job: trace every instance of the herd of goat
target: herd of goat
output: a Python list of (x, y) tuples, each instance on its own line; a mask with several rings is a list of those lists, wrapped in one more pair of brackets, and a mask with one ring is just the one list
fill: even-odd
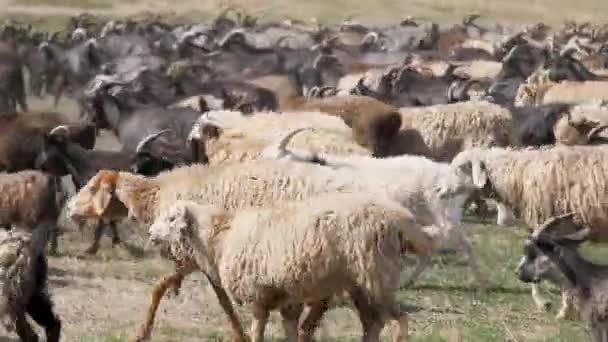
[[(95, 223), (95, 238), (85, 252), (95, 254), (106, 226), (114, 244), (122, 244), (118, 226), (127, 217), (150, 232), (148, 245), (175, 262), (175, 271), (163, 276), (155, 286), (145, 320), (132, 341), (149, 340), (159, 302), (169, 288), (178, 291), (184, 278), (197, 271), (205, 275), (226, 315), (235, 341), (262, 341), (270, 310), (279, 310), (288, 341), (311, 341), (325, 312), (338, 304), (336, 297), (344, 296), (360, 317), (363, 342), (377, 341), (385, 325), (396, 342), (408, 339), (407, 312), (395, 299), (407, 253), (419, 259), (406, 284), (412, 284), (430, 263), (431, 254), (449, 246), (462, 250), (481, 289), (487, 285), (473, 250), (461, 227), (464, 210), (475, 204), (475, 214), (484, 216), (495, 207), (500, 226), (519, 222), (530, 229), (517, 272), (520, 281), (532, 283), (532, 297), (541, 310), (550, 305), (541, 292), (540, 281), (549, 281), (561, 288), (563, 303), (557, 318), (588, 320), (594, 341), (608, 342), (608, 267), (587, 262), (577, 251), (583, 241), (608, 242), (608, 148), (603, 146), (608, 139), (608, 25), (568, 22), (556, 29), (541, 23), (524, 27), (483, 26), (473, 14), (452, 27), (408, 18), (393, 25), (369, 27), (350, 19), (332, 26), (295, 21), (263, 22), (232, 7), (207, 24), (171, 25), (157, 19), (103, 21), (86, 14), (71, 18), (65, 31), (49, 34), (18, 23), (5, 23), (0, 34), (0, 225), (0, 315), (3, 325), (26, 342), (39, 341), (26, 316), (45, 328), (47, 342), (59, 342), (61, 327), (47, 289), (47, 254), (57, 252), (61, 222)], [(110, 130), (122, 145), (120, 151), (94, 149), (99, 130)], [(29, 110), (28, 99), (52, 95), (56, 107), (45, 112)], [(233, 303), (246, 306), (253, 319), (250, 334), (245, 333)], [(80, 112), (72, 116), (57, 111), (60, 101), (75, 101)], [(63, 184), (69, 175), (77, 191), (69, 198)]]

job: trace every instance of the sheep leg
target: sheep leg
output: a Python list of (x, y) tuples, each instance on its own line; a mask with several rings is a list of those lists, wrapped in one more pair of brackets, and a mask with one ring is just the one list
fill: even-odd
[(15, 323), (16, 325), (16, 332), (20, 339), (24, 342), (38, 342), (39, 338), (30, 325), (27, 321), (25, 316), (25, 312), (21, 312), (17, 314)]
[(251, 329), (251, 338), (252, 342), (264, 342), (265, 329), (269, 314), (269, 311), (266, 309), (257, 305), (255, 305), (252, 309), (253, 316), (254, 318), (252, 322)]
[(233, 339), (234, 342), (243, 342), (247, 341), (247, 338), (241, 324), (240, 320), (235, 312), (231, 302), (227, 294), (224, 289), (216, 285), (209, 280), (221, 306), (225, 313), (228, 317), (232, 330), (234, 336)]
[(85, 251), (86, 254), (88, 254), (92, 255), (96, 254), (99, 248), (100, 240), (102, 236), (105, 226), (103, 222), (99, 221), (95, 228), (93, 242)]
[(544, 297), (541, 292), (540, 285), (541, 284), (534, 283), (532, 285), (531, 283), (532, 295), (533, 299), (536, 305), (538, 310), (548, 312), (551, 306), (551, 302)]
[(112, 245), (114, 246), (122, 243), (118, 230), (116, 226), (116, 222), (113, 220), (111, 221), (110, 221), (108, 225), (109, 225), (110, 231), (112, 238)]
[(26, 307), (28, 313), (34, 321), (45, 328), (47, 342), (60, 342), (61, 321), (57, 317), (53, 311), (53, 306), (50, 298), (46, 291), (40, 291), (31, 298)]
[(295, 305), (289, 305), (285, 306), (280, 309), (280, 313), (282, 317), (282, 323), (284, 331), (287, 341), (294, 342), (298, 339), (298, 321), (301, 314), (303, 310), (303, 305), (297, 304)]
[(376, 306), (372, 304), (365, 292), (358, 288), (356, 288), (350, 291), (350, 295), (354, 305), (356, 308), (362, 325), (363, 333), (362, 342), (379, 342), (380, 334), (384, 325)]
[(498, 202), (497, 205), (497, 225), (503, 226), (507, 226), (511, 225), (515, 223), (515, 217), (512, 211), (502, 203)]
[(599, 322), (594, 319), (591, 323), (591, 327), (592, 341), (595, 342), (608, 342), (608, 329), (606, 329), (606, 323), (604, 322)]
[(472, 245), (469, 240), (465, 238), (461, 231), (455, 228), (452, 233), (458, 244), (465, 252), (467, 256), (469, 266), (473, 272), (474, 276), (479, 284), (480, 289), (485, 289), (488, 283), (486, 278), (482, 274), (476, 257), (474, 253)]
[(557, 320), (574, 320), (576, 315), (576, 309), (574, 305), (574, 299), (571, 291), (566, 290), (562, 290), (562, 305), (556, 317)]
[(430, 262), (430, 257), (428, 256), (420, 256), (422, 257), (418, 257), (418, 262), (416, 268), (412, 274), (410, 276), (401, 286), (403, 288), (412, 286), (414, 283), (427, 267), (429, 266)]
[(153, 288), (151, 299), (147, 312), (145, 322), (140, 327), (136, 336), (132, 341), (137, 342), (145, 341), (150, 338), (154, 323), (155, 315), (161, 300), (167, 290), (171, 286), (176, 286), (173, 284), (181, 282), (186, 275), (191, 272), (176, 272), (174, 273), (166, 274)]
[(390, 323), (394, 326), (392, 336), (392, 341), (395, 342), (408, 341), (408, 315), (406, 311), (401, 310), (401, 306), (395, 302), (392, 297), (388, 306), (390, 308), (389, 315), (391, 319)]
[(312, 342), (314, 334), (324, 314), (329, 308), (329, 298), (316, 303), (314, 303), (310, 306), (309, 310), (304, 319), (298, 328), (298, 342)]

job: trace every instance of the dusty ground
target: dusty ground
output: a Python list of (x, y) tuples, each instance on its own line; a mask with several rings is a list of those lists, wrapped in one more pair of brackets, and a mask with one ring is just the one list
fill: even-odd
[[(401, 302), (422, 307), (422, 311), (413, 314), (410, 329), (414, 341), (478, 342), (497, 341), (544, 341), (567, 342), (590, 339), (585, 325), (571, 322), (558, 322), (553, 319), (555, 308), (551, 314), (537, 312), (531, 300), (529, 288), (515, 279), (514, 270), (520, 257), (524, 232), (521, 228), (505, 228), (471, 221), (466, 228), (491, 285), (489, 292), (479, 293), (461, 254), (452, 254), (435, 257), (433, 265), (421, 278), (414, 288), (401, 290), (398, 295)], [(50, 258), (50, 285), (57, 311), (64, 323), (64, 341), (93, 342), (124, 342), (134, 333), (144, 315), (152, 284), (164, 273), (171, 270), (171, 264), (150, 253), (133, 255), (123, 248), (111, 248), (108, 238), (104, 238), (100, 253), (94, 257), (83, 257), (82, 253), (91, 237), (92, 229), (80, 230), (68, 225), (60, 241), (60, 256)], [(228, 325), (210, 289), (199, 274), (186, 279), (180, 296), (166, 299), (161, 305), (152, 341), (162, 342), (217, 341), (228, 340)], [(327, 315), (317, 335), (317, 341), (356, 341), (361, 332), (357, 317), (348, 309), (335, 309)], [(146, 235), (142, 228), (125, 223), (120, 229), (125, 241), (137, 247), (144, 246)], [(277, 314), (272, 316), (267, 335), (271, 341), (283, 340)], [(98, 148), (118, 148), (117, 140), (104, 131), (98, 141)], [(68, 102), (61, 102), (59, 110), (76, 118), (74, 105)], [(597, 260), (605, 260), (608, 250), (595, 248), (588, 251)], [(30, 100), (31, 105), (36, 109), (49, 109), (50, 101)], [(14, 336), (0, 331), (0, 342), (14, 342)], [(245, 309), (238, 309), (247, 326), (250, 318)], [(558, 305), (558, 297), (553, 293), (554, 304)]]

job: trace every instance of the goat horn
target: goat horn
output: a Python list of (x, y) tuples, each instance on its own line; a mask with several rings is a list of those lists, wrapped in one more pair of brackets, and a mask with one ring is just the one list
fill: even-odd
[(570, 212), (557, 216), (553, 216), (548, 219), (535, 229), (534, 230), (533, 237), (539, 237), (545, 230), (554, 225), (564, 220), (570, 219), (574, 218), (577, 213), (575, 212)]
[(234, 35), (239, 34), (243, 34), (241, 35), (245, 36), (245, 30), (241, 28), (237, 29), (235, 29), (233, 30), (224, 37), (218, 44), (221, 47), (223, 47), (229, 39), (230, 40)]
[(171, 131), (170, 129), (166, 129), (153, 134), (150, 134), (142, 139), (137, 146), (135, 151), (135, 155), (141, 153), (146, 146), (160, 136)]
[(189, 134), (186, 140), (189, 142), (195, 139), (201, 139), (201, 130), (204, 126), (209, 125), (215, 126), (224, 129), (225, 127), (220, 123), (216, 121), (209, 117), (208, 112), (203, 114), (195, 121)]
[(48, 134), (51, 135), (56, 135), (62, 133), (66, 135), (66, 137), (69, 133), (69, 129), (68, 126), (64, 125), (60, 125), (52, 129)]
[(379, 35), (377, 32), (371, 31), (370, 31), (362, 38), (362, 42), (363, 44), (368, 42), (369, 39), (371, 41), (368, 43), (375, 44), (377, 43), (379, 39)]
[(309, 127), (304, 127), (296, 129), (291, 132), (287, 134), (282, 138), (277, 146), (278, 151), (280, 154), (278, 155), (285, 155), (289, 153), (286, 148), (290, 140), (296, 135), (300, 132), (307, 130), (311, 130), (315, 129), (311, 126), (307, 126)]
[(593, 128), (587, 135), (587, 140), (590, 141), (594, 138), (595, 135), (607, 128), (608, 128), (608, 125), (600, 125), (600, 126)]

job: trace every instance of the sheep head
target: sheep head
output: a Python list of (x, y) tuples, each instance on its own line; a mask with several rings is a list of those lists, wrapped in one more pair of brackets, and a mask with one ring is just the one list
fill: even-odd
[(159, 215), (149, 228), (149, 239), (146, 247), (155, 246), (160, 247), (180, 263), (196, 263), (211, 280), (219, 284), (219, 276), (216, 270), (215, 261), (215, 239), (219, 233), (228, 228), (229, 217), (222, 208), (211, 205), (200, 205), (191, 201), (179, 200), (164, 212)]
[(117, 200), (113, 201), (115, 194), (116, 185), (119, 179), (119, 173), (115, 171), (103, 170), (95, 175), (70, 201), (68, 205), (68, 214), (70, 218), (78, 222), (91, 218), (98, 219), (113, 216), (115, 207)]

